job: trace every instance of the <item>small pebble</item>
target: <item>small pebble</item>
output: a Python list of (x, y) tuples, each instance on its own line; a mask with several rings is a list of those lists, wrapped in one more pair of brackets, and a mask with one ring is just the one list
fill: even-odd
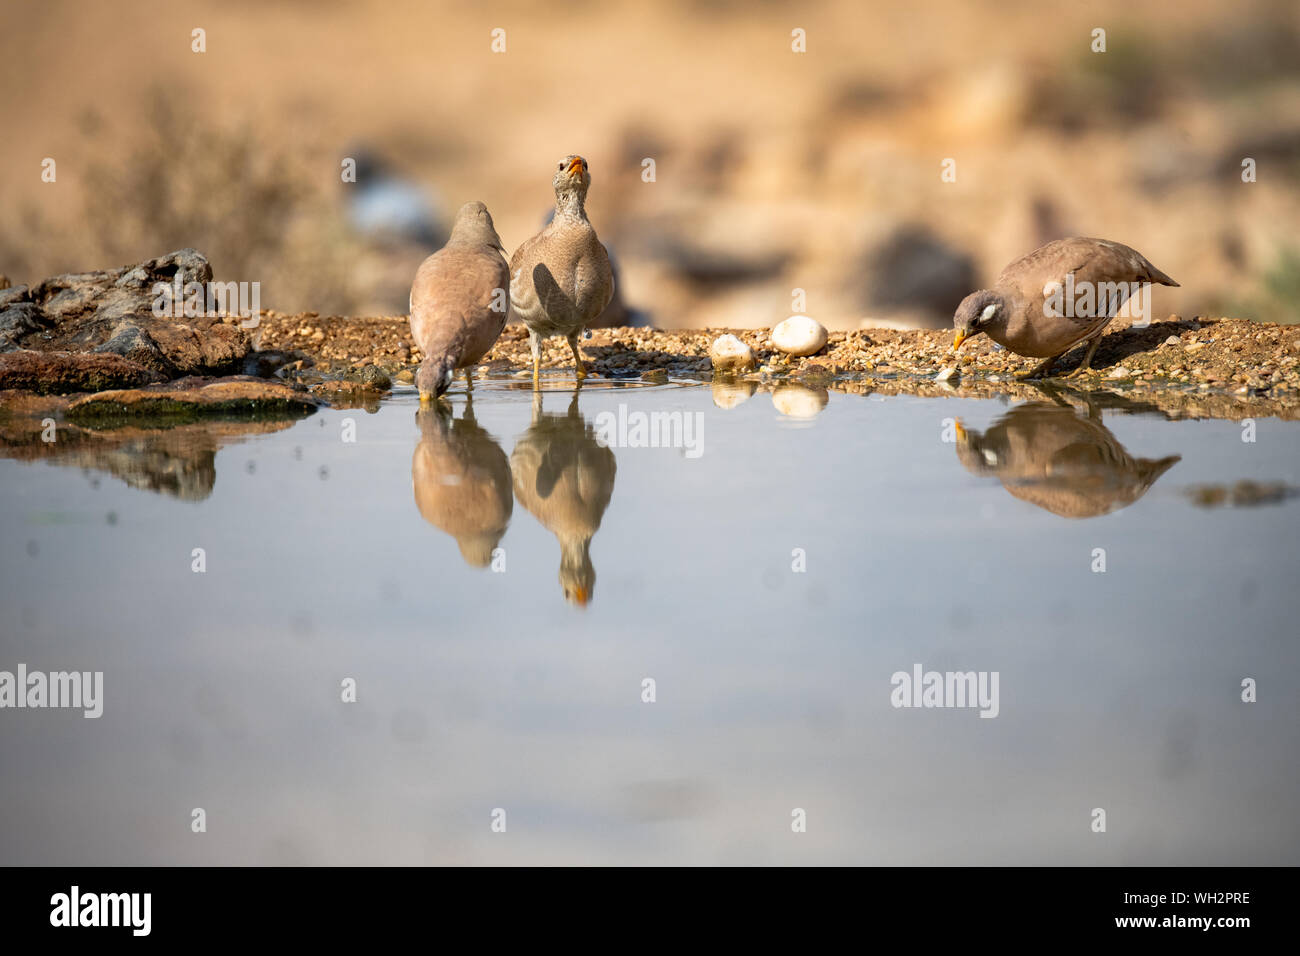
[(1123, 366), (1116, 366), (1107, 376), (1108, 379), (1119, 379), (1127, 377), (1132, 374), (1129, 369)]

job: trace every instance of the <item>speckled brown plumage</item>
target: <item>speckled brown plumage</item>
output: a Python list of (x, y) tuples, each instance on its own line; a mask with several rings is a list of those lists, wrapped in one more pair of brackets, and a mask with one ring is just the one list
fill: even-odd
[(559, 163), (553, 182), (556, 196), (556, 213), (550, 224), (540, 233), (525, 242), (515, 251), (510, 264), (511, 309), (529, 328), (535, 383), (539, 377), (541, 337), (564, 334), (574, 355), (578, 380), (586, 377), (576, 340), (588, 323), (596, 319), (613, 297), (614, 285), (609, 258), (585, 212), (585, 198), (591, 181), (585, 158), (571, 154)]

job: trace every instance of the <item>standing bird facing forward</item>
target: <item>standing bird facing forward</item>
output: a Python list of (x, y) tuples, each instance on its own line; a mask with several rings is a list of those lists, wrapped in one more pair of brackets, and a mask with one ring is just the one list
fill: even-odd
[(485, 204), (471, 201), (460, 208), (448, 244), (420, 264), (410, 295), (410, 322), (413, 339), (425, 356), (415, 378), (422, 403), (434, 400), (448, 389), (455, 370), (465, 368), (467, 385), (471, 387), (471, 366), (492, 348), (505, 325), (508, 313), (509, 277), (503, 246)]
[(1134, 249), (1116, 242), (1089, 238), (1071, 238), (1052, 241), (1006, 266), (991, 289), (974, 292), (961, 301), (954, 316), (954, 351), (969, 337), (983, 333), (1008, 349), (1024, 356), (1046, 358), (1028, 377), (1046, 374), (1057, 359), (1080, 343), (1089, 342), (1090, 346), (1075, 374), (1087, 370), (1106, 327), (1130, 297), (1149, 284), (1179, 286)]
[(559, 162), (553, 181), (556, 198), (556, 213), (549, 226), (517, 248), (510, 262), (510, 295), (512, 308), (529, 330), (535, 388), (539, 383), (542, 336), (565, 335), (575, 360), (577, 380), (581, 383), (586, 374), (578, 347), (578, 335), (603, 312), (613, 296), (614, 284), (609, 258), (586, 214), (584, 203), (591, 180), (586, 159), (572, 154)]

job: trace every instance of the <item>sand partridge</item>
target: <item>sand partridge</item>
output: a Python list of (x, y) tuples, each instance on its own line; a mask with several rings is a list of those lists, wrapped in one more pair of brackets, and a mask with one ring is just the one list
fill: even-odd
[(465, 368), (467, 387), (471, 381), (471, 367), (492, 347), (505, 325), (509, 306), (509, 275), (502, 244), (485, 204), (471, 201), (459, 209), (448, 244), (425, 260), (417, 272), (410, 295), (410, 322), (413, 339), (425, 355), (415, 378), (422, 402), (431, 401), (446, 391), (455, 370)]
[(578, 335), (601, 314), (615, 293), (610, 260), (585, 212), (585, 200), (591, 180), (586, 160), (574, 154), (559, 162), (553, 181), (557, 209), (549, 226), (517, 248), (510, 262), (510, 286), (511, 308), (526, 325), (530, 333), (534, 386), (539, 382), (542, 337), (557, 335), (566, 336), (575, 361), (577, 378), (580, 382), (586, 374), (578, 347)]
[(954, 314), (954, 350), (970, 337), (983, 333), (1017, 354), (1047, 359), (1026, 376), (1035, 377), (1049, 372), (1055, 360), (1080, 343), (1091, 343), (1074, 375), (1088, 368), (1105, 329), (1131, 295), (1147, 284), (1179, 285), (1132, 248), (1113, 241), (1088, 238), (1070, 238), (1052, 241), (1006, 266), (991, 289), (976, 291), (962, 301)]

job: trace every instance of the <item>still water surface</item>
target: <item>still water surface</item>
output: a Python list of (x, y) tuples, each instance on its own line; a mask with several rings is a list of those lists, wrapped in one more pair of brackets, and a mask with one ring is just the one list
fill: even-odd
[[(502, 381), (451, 395), (450, 413), (420, 412), (413, 391), (400, 392), (374, 412), (335, 409), (245, 435), (231, 425), (129, 432), (33, 461), (0, 460), (0, 669), (104, 671), (104, 716), (49, 710), (0, 710), (0, 862), (57, 864), (440, 863), (1294, 864), (1300, 861), (1300, 722), (1297, 561), (1300, 499), (1207, 508), (1201, 487), (1250, 480), (1300, 486), (1300, 424), (1260, 419), (1253, 444), (1238, 424), (1089, 409), (1077, 396), (1026, 403), (793, 392), (729, 396), (703, 387), (552, 388), (541, 400)], [(998, 672), (997, 717), (981, 719), (978, 709), (892, 707), (893, 674), (923, 670)], [(689, 448), (632, 447), (638, 413), (679, 413), (700, 428)], [(1242, 703), (1242, 679), (1258, 681), (1258, 703)], [(207, 833), (191, 832), (192, 809), (205, 810)], [(1094, 808), (1106, 810), (1106, 833), (1093, 833)], [(344, 679), (355, 680), (356, 703), (342, 702)], [(495, 809), (505, 810), (506, 833), (492, 832)], [(804, 810), (806, 833), (791, 832), (795, 809)]]

